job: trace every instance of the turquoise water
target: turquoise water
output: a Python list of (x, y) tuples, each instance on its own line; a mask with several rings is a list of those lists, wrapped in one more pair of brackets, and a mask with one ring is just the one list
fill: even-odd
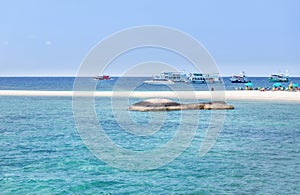
[[(198, 132), (190, 145), (180, 156), (170, 163), (157, 169), (146, 171), (126, 171), (114, 168), (98, 159), (91, 153), (83, 143), (76, 129), (72, 111), (72, 99), (64, 97), (2, 97), (0, 99), (0, 194), (92, 194), (107, 193), (118, 194), (122, 193), (145, 194), (164, 194), (173, 193), (184, 194), (188, 193), (197, 194), (296, 194), (300, 192), (300, 113), (299, 104), (289, 103), (231, 101), (236, 109), (227, 112), (223, 128), (217, 142), (207, 155), (203, 157), (199, 157), (199, 149), (209, 123), (210, 111), (187, 111), (187, 115), (194, 117), (200, 116)], [(123, 131), (114, 120), (109, 98), (98, 98), (96, 102), (97, 115), (106, 132), (116, 143), (125, 148), (136, 150), (150, 150), (158, 147), (173, 136), (180, 122), (180, 112), (168, 112), (163, 128), (154, 135), (140, 138), (135, 138)], [(138, 123), (147, 123), (147, 113), (133, 113), (132, 118)], [(138, 100), (133, 98), (133, 102)]]

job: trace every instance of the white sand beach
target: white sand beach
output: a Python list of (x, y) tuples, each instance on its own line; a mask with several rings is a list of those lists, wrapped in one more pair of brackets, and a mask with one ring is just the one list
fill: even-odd
[(199, 99), (210, 99), (213, 92), (216, 96), (219, 92), (221, 96), (225, 94), (225, 100), (254, 100), (277, 101), (287, 101), (300, 102), (300, 92), (280, 91), (244, 91), (238, 90), (221, 92), (201, 91), (192, 92), (182, 91), (177, 92), (169, 91), (137, 91), (133, 92), (119, 91), (107, 91), (85, 92), (61, 91), (42, 91), (12, 90), (0, 90), (0, 96), (35, 96), (72, 97), (73, 95), (80, 96), (110, 97), (112, 96), (117, 97), (127, 97), (146, 98), (155, 97), (174, 98), (178, 97), (188, 99), (195, 97)]

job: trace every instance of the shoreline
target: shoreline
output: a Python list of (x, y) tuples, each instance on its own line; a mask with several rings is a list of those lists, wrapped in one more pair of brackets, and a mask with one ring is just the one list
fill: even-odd
[(280, 91), (258, 91), (254, 90), (244, 91), (237, 90), (225, 91), (194, 91), (196, 92), (188, 91), (179, 91), (175, 92), (171, 91), (137, 91), (133, 92), (123, 91), (90, 91), (83, 92), (75, 91), (51, 91), (17, 90), (0, 90), (0, 96), (31, 96), (42, 97), (40, 96), (49, 97), (69, 97), (78, 96), (82, 97), (86, 96), (105, 97), (127, 97), (129, 96), (133, 98), (150, 98), (154, 97), (161, 98), (175, 98), (192, 99), (194, 96), (198, 99), (211, 99), (212, 95), (215, 97), (225, 97), (225, 100), (254, 100), (277, 101), (287, 101), (300, 102), (300, 92)]

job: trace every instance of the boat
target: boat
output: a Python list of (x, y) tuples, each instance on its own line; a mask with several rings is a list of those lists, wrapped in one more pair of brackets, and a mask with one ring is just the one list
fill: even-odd
[(175, 82), (188, 82), (188, 78), (186, 74), (187, 73), (181, 72), (162, 72), (160, 75), (161, 78), (169, 80)]
[(288, 77), (288, 72), (286, 69), (286, 74), (281, 73), (279, 74), (273, 74), (267, 79), (271, 82), (289, 82), (290, 80), (289, 75)]
[(154, 76), (152, 80), (148, 80), (143, 82), (147, 84), (165, 85), (169, 85), (174, 84), (180, 82), (188, 82), (188, 79), (185, 73), (181, 72), (163, 72), (158, 76)]
[(93, 76), (94, 80), (111, 80), (111, 77), (108, 75), (99, 75), (94, 77)]
[(190, 82), (190, 83), (197, 84), (201, 84), (206, 83), (205, 80), (205, 76), (204, 78), (203, 74), (199, 73), (190, 73), (188, 79)]
[(234, 83), (247, 83), (252, 81), (249, 81), (245, 74), (245, 72), (243, 72), (237, 75), (233, 75), (230, 79), (231, 82)]
[(267, 79), (271, 82), (289, 82), (290, 78), (289, 80), (289, 77), (282, 74), (274, 74), (272, 75)]
[(146, 84), (161, 85), (171, 85), (176, 83), (172, 81), (161, 77), (160, 76), (156, 76), (151, 80), (147, 80), (143, 82)]
[(216, 73), (217, 74), (210, 74), (194, 73), (190, 73), (188, 79), (190, 83), (194, 84), (198, 84), (215, 83), (222, 83), (222, 78), (218, 76), (220, 75)]

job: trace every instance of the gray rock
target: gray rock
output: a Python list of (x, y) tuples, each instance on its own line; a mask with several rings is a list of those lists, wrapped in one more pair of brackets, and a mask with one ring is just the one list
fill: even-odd
[(157, 99), (149, 99), (139, 102), (136, 103), (132, 105), (128, 108), (130, 111), (139, 111), (143, 112), (152, 111), (163, 111), (182, 110), (225, 110), (234, 109), (233, 105), (228, 105), (227, 103), (223, 101), (219, 101), (203, 103), (201, 103), (181, 104), (171, 100), (167, 99), (155, 98)]

